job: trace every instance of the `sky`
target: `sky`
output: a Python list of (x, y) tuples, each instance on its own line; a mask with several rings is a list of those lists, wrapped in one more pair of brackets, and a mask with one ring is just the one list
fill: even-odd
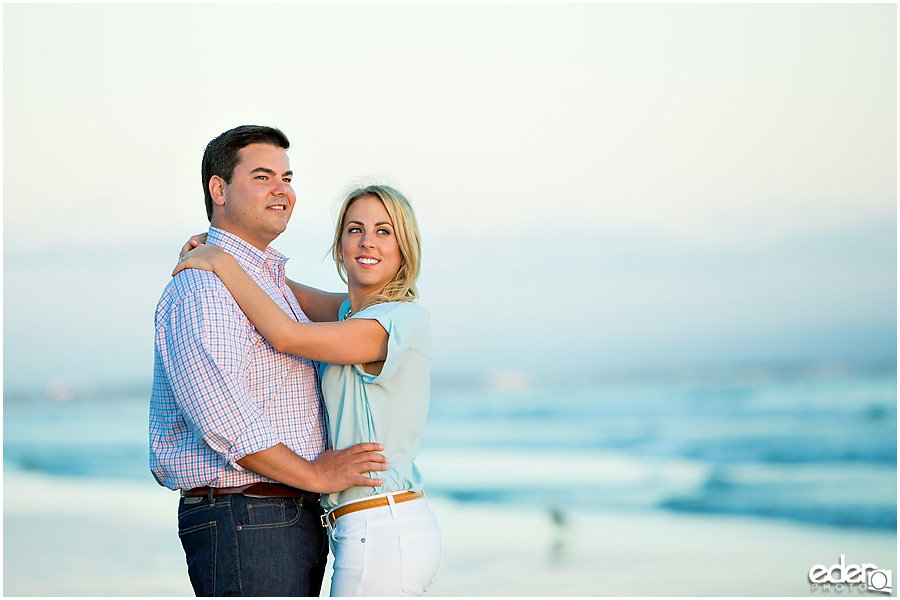
[(245, 123), (275, 125), (287, 133), (298, 201), (288, 229), (273, 245), (289, 256), (288, 277), (332, 291), (343, 287), (327, 254), (341, 191), (361, 178), (395, 184), (409, 196), (418, 214), (424, 244), (421, 304), (431, 312), (435, 346), (432, 367), (436, 377), (593, 377), (632, 370), (822, 363), (897, 363), (897, 16), (894, 4), (187, 4), (71, 4), (3, 4), (3, 386), (147, 384), (152, 376), (153, 311), (184, 240), (207, 229), (199, 170), (204, 144), (223, 131)]

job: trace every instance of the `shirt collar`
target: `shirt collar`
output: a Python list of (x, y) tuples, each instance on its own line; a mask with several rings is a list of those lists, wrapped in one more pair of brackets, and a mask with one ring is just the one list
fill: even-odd
[(214, 227), (210, 227), (208, 232), (207, 243), (219, 246), (232, 255), (245, 270), (259, 272), (264, 268), (267, 262), (278, 270), (283, 270), (288, 258), (270, 246), (264, 251), (257, 248), (236, 235)]

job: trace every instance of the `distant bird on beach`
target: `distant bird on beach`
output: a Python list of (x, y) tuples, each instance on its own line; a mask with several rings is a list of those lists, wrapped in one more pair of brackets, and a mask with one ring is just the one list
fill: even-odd
[(550, 513), (551, 519), (556, 526), (562, 527), (566, 527), (568, 522), (565, 514), (562, 509), (555, 505), (550, 507)]

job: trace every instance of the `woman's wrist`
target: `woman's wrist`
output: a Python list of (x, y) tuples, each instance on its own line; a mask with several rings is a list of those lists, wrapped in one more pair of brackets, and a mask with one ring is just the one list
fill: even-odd
[(224, 251), (215, 252), (211, 258), (211, 265), (215, 273), (219, 275), (228, 270), (231, 262), (237, 264), (233, 257), (228, 253)]
[(241, 275), (247, 276), (243, 269), (234, 257), (228, 252), (223, 251), (216, 256), (216, 261), (214, 266), (216, 274), (228, 284), (233, 285), (240, 281)]

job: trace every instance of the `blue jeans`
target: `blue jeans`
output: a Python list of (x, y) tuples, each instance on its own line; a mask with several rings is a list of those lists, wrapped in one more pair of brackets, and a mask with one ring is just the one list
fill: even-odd
[(316, 501), (287, 498), (250, 498), (237, 494), (207, 498), (181, 498), (178, 511), (179, 535), (185, 552), (190, 580), (196, 596), (319, 596), (326, 565), (328, 550), (325, 533), (320, 521), (321, 509)]

